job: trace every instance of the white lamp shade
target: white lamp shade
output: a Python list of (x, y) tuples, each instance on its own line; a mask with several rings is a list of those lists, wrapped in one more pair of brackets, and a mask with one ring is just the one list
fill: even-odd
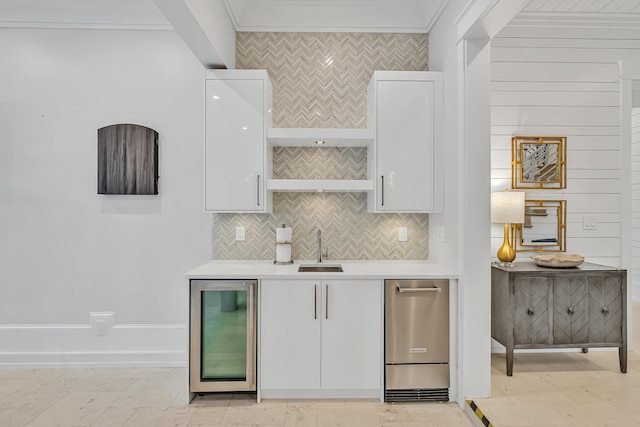
[(495, 192), (491, 193), (491, 223), (501, 223), (505, 224), (512, 223), (524, 223), (525, 215), (525, 193), (520, 191), (510, 192), (507, 191), (503, 192)]

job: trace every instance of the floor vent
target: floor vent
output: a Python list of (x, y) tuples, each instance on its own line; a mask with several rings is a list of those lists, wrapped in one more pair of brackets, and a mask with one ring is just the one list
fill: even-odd
[(436, 389), (414, 389), (392, 390), (385, 390), (385, 402), (421, 402), (425, 401), (440, 402), (449, 402), (449, 388), (438, 388)]

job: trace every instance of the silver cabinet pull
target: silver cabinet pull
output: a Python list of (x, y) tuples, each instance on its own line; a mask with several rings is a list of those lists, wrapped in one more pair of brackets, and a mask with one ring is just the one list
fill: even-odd
[(325, 294), (325, 319), (328, 319), (328, 284), (326, 285)]
[(384, 175), (381, 175), (381, 206), (384, 206)]
[(257, 175), (257, 206), (260, 206), (260, 175)]
[(568, 313), (569, 315), (573, 315), (574, 313), (574, 309), (573, 307), (569, 307), (568, 309)]
[(317, 318), (317, 285), (314, 285), (314, 320), (318, 319)]
[(534, 308), (528, 308), (527, 313), (530, 316), (534, 316), (535, 314), (534, 310), (532, 309)]
[(408, 288), (397, 286), (397, 290), (399, 293), (412, 292), (440, 292), (443, 290), (442, 289), (438, 287), (428, 288)]
[(607, 307), (605, 306), (604, 306), (601, 311), (602, 313), (606, 315), (606, 313), (607, 315), (609, 311)]

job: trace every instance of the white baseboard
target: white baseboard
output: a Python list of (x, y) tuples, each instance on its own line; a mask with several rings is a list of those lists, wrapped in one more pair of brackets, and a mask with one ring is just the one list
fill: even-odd
[(42, 324), (38, 325), (0, 325), (0, 368), (39, 368), (64, 367), (186, 367), (188, 338), (186, 325), (157, 324), (139, 325), (126, 324), (109, 327), (104, 336), (97, 336), (96, 330), (89, 325), (63, 325)]

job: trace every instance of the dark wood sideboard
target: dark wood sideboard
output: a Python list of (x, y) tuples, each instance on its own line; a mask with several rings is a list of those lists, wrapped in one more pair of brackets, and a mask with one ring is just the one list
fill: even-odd
[(517, 262), (511, 267), (504, 267), (492, 263), (491, 284), (492, 299), (491, 316), (491, 337), (506, 347), (506, 369), (508, 377), (513, 374), (514, 349), (581, 348), (585, 354), (589, 347), (619, 347), (620, 372), (627, 373), (627, 274), (626, 270), (586, 262), (575, 268), (552, 268), (540, 267), (532, 262)]

